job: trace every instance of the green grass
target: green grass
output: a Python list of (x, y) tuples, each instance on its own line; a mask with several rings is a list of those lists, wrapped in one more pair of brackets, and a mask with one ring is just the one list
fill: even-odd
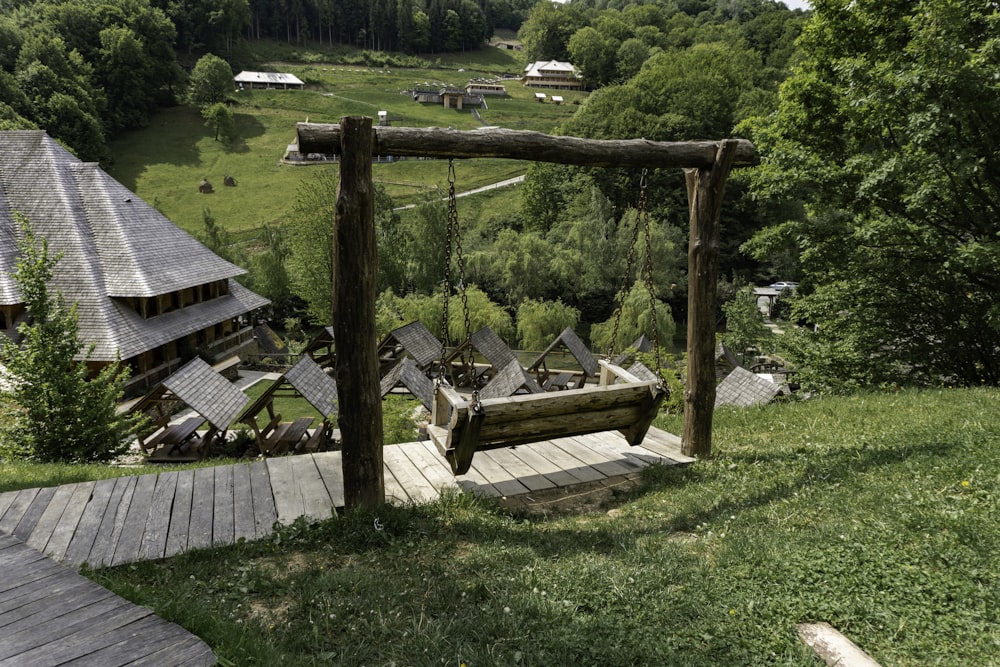
[(198, 634), (232, 664), (581, 665), (815, 665), (820, 663), (796, 638), (795, 625), (807, 621), (829, 621), (884, 665), (992, 665), (1000, 651), (1000, 632), (995, 622), (1000, 604), (1000, 531), (996, 515), (1000, 462), (1000, 392), (994, 388), (895, 393), (823, 399), (716, 413), (715, 458), (683, 469), (653, 467), (639, 490), (616, 497), (599, 510), (542, 517), (520, 516), (466, 496), (451, 496), (429, 506), (381, 509), (375, 516), (361, 513), (313, 525), (297, 524), (264, 541), (92, 573), (99, 582)]
[[(466, 110), (445, 109), (438, 105), (420, 104), (400, 92), (423, 82), (464, 86), (471, 77), (520, 71), (521, 66), (508, 51), (485, 49), (433, 69), (383, 68), (344, 65), (266, 63), (261, 66), (292, 72), (309, 84), (306, 91), (253, 90), (234, 93), (234, 111), (241, 141), (229, 148), (216, 141), (197, 110), (183, 105), (157, 113), (148, 127), (124, 134), (111, 143), (112, 160), (107, 172), (188, 232), (201, 234), (205, 209), (239, 241), (253, 236), (263, 225), (282, 225), (292, 207), (300, 183), (317, 169), (336, 169), (335, 165), (294, 166), (279, 164), (287, 146), (295, 140), (295, 124), (304, 121), (336, 123), (343, 115), (376, 115), (385, 109), (396, 126), (426, 127), (435, 126), (467, 130), (483, 126)], [(510, 97), (488, 99), (489, 108), (481, 110), (483, 123), (511, 128), (550, 132), (574, 113), (584, 93), (565, 92), (566, 105), (535, 103), (533, 90), (525, 89), (517, 79), (506, 82)], [(410, 160), (375, 166), (375, 177), (401, 205), (415, 202), (436, 185), (443, 186), (448, 172), (442, 162)], [(457, 173), (459, 192), (523, 174), (529, 165), (519, 160), (461, 160)], [(199, 194), (197, 185), (206, 177), (216, 189), (212, 194)], [(224, 176), (231, 175), (237, 180), (237, 188), (222, 187)]]
[(212, 466), (235, 462), (227, 459), (214, 459), (190, 463), (165, 465), (161, 464), (148, 464), (121, 466), (102, 464), (86, 464), (74, 465), (43, 463), (33, 463), (10, 461), (0, 461), (0, 493), (9, 491), (76, 483), (87, 481)]

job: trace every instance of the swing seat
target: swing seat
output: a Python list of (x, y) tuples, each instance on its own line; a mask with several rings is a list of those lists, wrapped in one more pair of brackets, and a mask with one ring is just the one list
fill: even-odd
[(448, 461), (455, 475), (468, 473), (475, 451), (512, 446), (558, 438), (618, 429), (632, 446), (641, 444), (667, 392), (654, 381), (646, 381), (619, 367), (602, 360), (600, 384), (579, 389), (551, 393), (518, 395), (502, 398), (487, 398), (476, 402), (445, 385), (436, 386), (429, 436)]

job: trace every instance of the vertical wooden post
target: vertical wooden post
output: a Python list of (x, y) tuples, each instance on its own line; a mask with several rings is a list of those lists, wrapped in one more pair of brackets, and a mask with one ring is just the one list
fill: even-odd
[(719, 254), (719, 221), (725, 184), (735, 156), (736, 142), (731, 139), (721, 142), (712, 168), (685, 170), (690, 214), (690, 227), (688, 265), (688, 282), (687, 374), (682, 452), (687, 455), (706, 459), (711, 454), (712, 424), (716, 391), (715, 374), (716, 328), (715, 305), (717, 289)]
[(341, 121), (340, 180), (337, 192), (334, 243), (334, 286), (333, 325), (337, 350), (336, 376), (339, 400), (338, 426), (341, 432), (346, 509), (375, 509), (384, 503), (383, 432), (379, 369), (376, 351), (375, 309), (377, 260), (372, 169), (373, 134), (371, 117), (343, 117)]

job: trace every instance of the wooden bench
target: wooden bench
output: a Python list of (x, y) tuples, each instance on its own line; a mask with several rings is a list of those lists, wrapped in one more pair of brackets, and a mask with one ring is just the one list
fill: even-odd
[(195, 435), (197, 430), (206, 420), (200, 416), (192, 416), (178, 423), (167, 425), (158, 433), (147, 441), (141, 441), (140, 446), (147, 455), (151, 456), (159, 449), (169, 447), (169, 452), (174, 453), (185, 443)]
[(305, 435), (315, 419), (304, 416), (293, 421), (279, 424), (268, 434), (264, 437), (261, 448), (264, 455), (283, 455), (290, 449), (294, 450)]
[(456, 474), (468, 473), (475, 451), (518, 445), (562, 437), (619, 429), (631, 446), (641, 444), (667, 392), (657, 381), (645, 381), (615, 365), (601, 360), (601, 376), (599, 385), (579, 389), (478, 400), (460, 394), (450, 387), (440, 383), (436, 388), (429, 434)]

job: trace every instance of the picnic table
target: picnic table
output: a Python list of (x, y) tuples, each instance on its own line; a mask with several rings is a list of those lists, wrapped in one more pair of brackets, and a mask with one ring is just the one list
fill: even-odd
[(169, 446), (172, 454), (196, 434), (197, 430), (206, 420), (200, 416), (193, 416), (173, 424), (168, 424), (163, 430), (148, 441), (140, 444), (145, 453), (152, 454), (158, 449)]
[(543, 388), (546, 391), (563, 390), (568, 388), (574, 374), (571, 372), (562, 372), (549, 376), (544, 383)]
[(300, 441), (308, 437), (308, 430), (315, 419), (307, 417), (296, 418), (293, 422), (279, 423), (272, 431), (266, 435), (261, 443), (261, 453), (267, 456), (284, 454), (290, 449), (296, 449)]

